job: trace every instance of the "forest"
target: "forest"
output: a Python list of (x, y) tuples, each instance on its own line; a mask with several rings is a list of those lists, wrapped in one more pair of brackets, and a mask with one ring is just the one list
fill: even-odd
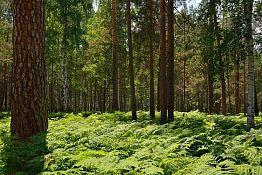
[(242, 175), (262, 175), (262, 108), (262, 1), (256, 0), (81, 0), (0, 0), (0, 175), (82, 175), (91, 174), (98, 175), (123, 174), (134, 175), (138, 174), (159, 175), (219, 175), (223, 174)]

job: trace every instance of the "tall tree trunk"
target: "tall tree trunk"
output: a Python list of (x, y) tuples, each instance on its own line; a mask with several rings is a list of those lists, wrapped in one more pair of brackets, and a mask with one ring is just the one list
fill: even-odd
[(63, 9), (63, 17), (62, 15), (63, 23), (63, 31), (62, 46), (61, 50), (62, 54), (61, 65), (61, 80), (62, 86), (61, 99), (62, 107), (61, 111), (65, 111), (67, 110), (68, 102), (69, 94), (68, 96), (67, 81), (67, 73), (66, 69), (67, 55), (66, 51), (67, 47), (67, 11), (67, 0), (64, 0)]
[(226, 85), (224, 73), (224, 61), (221, 55), (220, 62), (221, 67), (220, 72), (221, 70), (220, 74), (221, 88), (221, 95), (222, 93), (221, 98), (222, 101), (221, 106), (221, 113), (224, 115), (226, 115), (227, 108), (226, 103)]
[(244, 5), (246, 28), (246, 35), (245, 33), (246, 41), (247, 54), (248, 66), (248, 96), (247, 111), (248, 115), (247, 120), (247, 124), (249, 129), (255, 127), (255, 122), (254, 118), (255, 114), (254, 108), (255, 95), (254, 76), (254, 63), (253, 46), (252, 27), (252, 18), (253, 4), (253, 0), (246, 0), (244, 1)]
[(51, 83), (49, 91), (50, 91), (50, 110), (49, 108), (50, 112), (53, 112), (54, 110), (53, 111), (54, 107), (54, 98), (53, 100), (54, 94), (54, 65), (55, 64), (51, 63)]
[(168, 0), (168, 7), (167, 11), (168, 21), (168, 46), (167, 65), (167, 103), (168, 115), (168, 119), (169, 121), (173, 121), (174, 119), (174, 0)]
[(55, 102), (54, 108), (54, 112), (58, 112), (60, 108), (59, 104), (60, 98), (59, 94), (60, 95), (59, 91), (60, 92), (58, 83), (59, 79), (59, 74), (57, 68), (57, 66), (54, 67), (56, 67), (55, 71), (56, 69), (55, 74), (55, 78), (54, 83), (55, 81), (55, 85), (54, 89), (55, 87), (54, 94), (54, 104)]
[(240, 66), (239, 53), (238, 49), (237, 49), (235, 57), (235, 113), (237, 116), (240, 112), (240, 86), (239, 84), (240, 80), (240, 76), (239, 72)]
[(226, 85), (225, 78), (224, 61), (221, 52), (220, 47), (221, 49), (221, 35), (220, 31), (219, 24), (217, 17), (217, 13), (216, 12), (214, 18), (216, 19), (214, 20), (215, 24), (215, 30), (216, 34), (217, 46), (219, 48), (217, 56), (218, 56), (219, 63), (220, 65), (219, 70), (221, 85), (221, 113), (224, 115), (226, 115)]
[[(208, 59), (208, 72), (207, 70), (208, 76), (208, 112), (210, 115), (213, 111), (213, 105), (214, 107), (213, 100), (213, 96), (214, 86), (213, 88), (214, 82), (214, 59), (212, 54)], [(209, 24), (209, 28), (208, 33), (210, 37), (210, 39), (212, 43), (210, 43), (210, 46), (208, 46), (210, 50), (214, 51), (215, 37), (215, 32), (216, 12), (216, 4), (215, 0), (211, 0), (209, 4)]]
[(104, 80), (103, 91), (103, 112), (107, 111), (106, 110), (106, 103), (107, 89), (107, 80)]
[(13, 7), (14, 11), (13, 38), (14, 38), (13, 43), (13, 89), (12, 110), (11, 129), (12, 134), (22, 139), (26, 139), (43, 131), (46, 131), (48, 127), (48, 121), (46, 97), (47, 94), (46, 89), (46, 78), (44, 52), (44, 4), (42, 0), (37, 1), (28, 1), (23, 3), (20, 1), (14, 1)]
[(161, 107), (160, 103), (161, 105), (160, 98), (160, 88), (161, 90), (160, 85), (160, 59), (159, 61), (159, 67), (158, 65), (159, 69), (158, 67), (159, 70), (157, 80), (157, 111), (160, 111), (160, 105)]
[(129, 63), (128, 68), (129, 72), (130, 88), (131, 105), (132, 113), (132, 120), (137, 120), (137, 108), (135, 92), (134, 76), (133, 59), (133, 53), (132, 38), (131, 23), (130, 6), (130, 0), (128, 0), (126, 1), (127, 15), (127, 22), (128, 40), (128, 49)]
[(167, 83), (166, 68), (167, 64), (166, 57), (166, 31), (165, 26), (166, 28), (166, 21), (165, 23), (166, 17), (166, 5), (165, 0), (160, 0), (160, 100), (161, 118), (161, 124), (163, 124), (167, 122)]
[(185, 35), (186, 35), (185, 32), (186, 28), (185, 30), (185, 18), (183, 21), (183, 42), (184, 46), (183, 61), (183, 91), (182, 106), (182, 110), (183, 112), (187, 111), (186, 104), (186, 59), (185, 55), (186, 49), (186, 43), (185, 38), (186, 40)]
[(259, 112), (258, 103), (257, 95), (256, 82), (254, 78), (254, 83), (255, 93), (254, 102), (254, 106), (255, 116), (259, 116)]
[(113, 89), (112, 107), (112, 109), (115, 111), (119, 110), (119, 82), (118, 63), (117, 42), (118, 44), (117, 39), (117, 0), (112, 0), (112, 55), (113, 59), (112, 66), (112, 71)]
[(243, 99), (244, 107), (243, 112), (245, 117), (246, 116), (247, 108), (246, 103), (247, 105), (246, 100), (246, 62), (244, 59), (244, 63), (243, 68), (244, 66), (243, 71), (243, 75), (244, 79), (243, 86), (243, 92), (244, 98)]
[(208, 67), (208, 114), (212, 114), (213, 110), (213, 82), (214, 84), (213, 71), (214, 67), (213, 65), (213, 61), (210, 61)]
[(151, 0), (147, 0), (149, 1), (146, 1), (148, 6), (149, 14), (149, 31), (148, 29), (149, 37), (149, 53), (150, 59), (149, 57), (150, 67), (150, 115), (151, 119), (154, 119), (155, 117), (155, 100), (154, 83), (154, 48), (153, 42), (154, 34), (153, 16), (153, 1)]
[(8, 67), (6, 62), (4, 65), (4, 79), (3, 88), (4, 106), (4, 110), (7, 111), (8, 109), (8, 69), (7, 71)]
[(0, 76), (1, 76), (0, 83), (0, 112), (4, 111), (3, 110), (3, 105), (4, 99), (3, 88), (4, 74), (1, 75), (2, 72), (4, 72), (2, 70), (2, 66), (0, 63)]
[(226, 74), (227, 72), (227, 82), (228, 96), (229, 102), (228, 109), (229, 113), (232, 113), (232, 108), (231, 97), (230, 86), (230, 82), (229, 71), (228, 68)]
[(85, 114), (87, 111), (87, 89), (88, 91), (87, 86), (87, 77), (85, 73), (84, 78), (84, 86), (83, 101), (83, 107)]

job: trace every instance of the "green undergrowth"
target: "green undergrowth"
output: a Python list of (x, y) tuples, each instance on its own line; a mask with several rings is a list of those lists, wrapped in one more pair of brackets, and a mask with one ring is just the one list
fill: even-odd
[(246, 118), (243, 116), (226, 116), (214, 115), (210, 116), (199, 112), (181, 113), (175, 113), (175, 121), (164, 125), (159, 125), (159, 113), (155, 121), (151, 121), (147, 112), (138, 112), (138, 122), (131, 121), (130, 113), (118, 113), (93, 114), (89, 113), (70, 114), (58, 113), (50, 115), (48, 132), (32, 138), (31, 142), (26, 144), (12, 144), (9, 134), (10, 119), (6, 117), (0, 119), (0, 134), (1, 138), (0, 145), (0, 174), (14, 172), (18, 175), (29, 175), (33, 174), (50, 175), (65, 175), (74, 174), (78, 175), (92, 174), (96, 175), (125, 174), (142, 174), (191, 175), (198, 174), (217, 175), (223, 174), (244, 175), (262, 175), (262, 116), (256, 118), (256, 123), (257, 129), (252, 129), (249, 133), (245, 131)]

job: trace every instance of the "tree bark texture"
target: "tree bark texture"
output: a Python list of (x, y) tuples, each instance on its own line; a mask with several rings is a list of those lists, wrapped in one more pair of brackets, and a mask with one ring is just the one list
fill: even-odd
[(132, 120), (137, 120), (137, 108), (135, 92), (134, 75), (133, 55), (132, 35), (131, 26), (130, 2), (130, 0), (128, 0), (126, 1), (127, 15), (127, 22), (128, 40), (128, 50), (129, 62), (128, 66), (129, 74), (130, 88), (131, 104), (132, 116)]
[(46, 95), (47, 95), (46, 88), (46, 74), (45, 70), (44, 47), (44, 5), (43, 0), (30, 1), (24, 0), (15, 0), (13, 6), (14, 11), (13, 36), (13, 93), (12, 106), (11, 133), (21, 139), (26, 139), (40, 132), (47, 130), (48, 126)]
[(151, 119), (154, 119), (155, 117), (155, 98), (154, 81), (154, 46), (153, 42), (154, 34), (153, 15), (153, 1), (151, 0), (147, 0), (149, 1), (146, 1), (148, 6), (149, 14), (149, 30), (148, 28), (149, 36), (149, 52), (150, 74), (150, 115)]
[(168, 37), (167, 62), (167, 103), (168, 115), (168, 119), (169, 121), (173, 121), (174, 119), (174, 0), (168, 0), (168, 7), (167, 11), (168, 19)]
[(245, 18), (246, 26), (246, 35), (245, 33), (246, 41), (247, 56), (248, 64), (248, 93), (247, 112), (248, 116), (247, 117), (247, 122), (248, 128), (254, 128), (255, 126), (255, 122), (254, 118), (255, 114), (255, 109), (254, 104), (255, 98), (254, 71), (254, 63), (253, 46), (252, 27), (252, 18), (253, 4), (253, 0), (245, 0), (244, 3)]
[(161, 117), (161, 121), (159, 121), (163, 124), (167, 122), (167, 79), (166, 72), (167, 74), (166, 68), (167, 64), (166, 57), (166, 21), (165, 23), (166, 17), (166, 5), (165, 0), (160, 0), (160, 103)]
[(117, 42), (117, 0), (112, 0), (112, 57), (113, 61), (112, 66), (112, 72), (113, 90), (112, 107), (113, 110), (115, 111), (119, 110), (119, 82), (118, 63)]

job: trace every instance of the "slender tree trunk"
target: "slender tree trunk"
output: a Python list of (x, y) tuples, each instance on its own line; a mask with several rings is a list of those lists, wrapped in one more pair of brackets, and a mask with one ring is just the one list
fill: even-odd
[[(12, 69), (7, 72), (9, 72), (7, 78), (8, 79), (7, 82), (8, 86), (8, 90), (7, 93), (8, 91), (7, 98), (7, 110), (10, 111), (11, 111), (12, 95), (13, 82), (13, 78), (11, 77), (13, 77), (13, 73)], [(12, 67), (13, 67), (13, 63), (9, 66)]]
[(213, 63), (211, 60), (208, 66), (208, 113), (211, 114), (212, 114), (213, 110), (213, 81), (214, 83), (213, 72), (214, 68)]
[(93, 100), (94, 102), (93, 95), (93, 84), (90, 80), (90, 84), (89, 89), (90, 89), (89, 93), (90, 91), (89, 96), (90, 97), (89, 104), (89, 111), (93, 111), (92, 112), (94, 111), (93, 106)]
[(228, 91), (229, 105), (229, 110), (228, 108), (229, 113), (232, 113), (232, 109), (231, 96), (230, 87), (230, 83), (229, 72), (227, 68), (227, 87)]
[[(118, 78), (119, 86), (119, 110), (123, 112), (124, 110), (124, 106), (123, 95), (124, 89), (123, 82), (124, 76), (123, 74), (125, 73), (122, 73), (126, 71), (122, 70), (121, 69), (120, 66), (117, 67), (122, 71), (119, 72), (118, 76), (119, 80)], [(124, 60), (119, 59), (119, 65), (122, 65), (122, 64), (127, 63), (122, 61)]]
[(4, 110), (7, 110), (8, 98), (8, 94), (7, 96), (8, 92), (8, 87), (7, 72), (7, 63), (4, 64), (4, 69), (3, 74), (4, 72), (3, 77), (3, 94), (4, 106)]
[(185, 26), (185, 22), (186, 22), (184, 18), (183, 23), (183, 43), (184, 47), (183, 60), (183, 91), (182, 106), (182, 110), (183, 112), (187, 111), (186, 106), (186, 59), (185, 55), (186, 49), (186, 43), (185, 39), (186, 41), (185, 35), (186, 37), (185, 31), (186, 33), (185, 29), (186, 31)]
[[(4, 99), (3, 88), (4, 74), (3, 74), (1, 75), (0, 76), (1, 76), (0, 85), (0, 112), (4, 111), (3, 110), (3, 103)], [(0, 74), (3, 72), (2, 69), (1, 63), (0, 65)]]
[(255, 97), (254, 102), (254, 106), (255, 116), (259, 116), (259, 111), (258, 104), (257, 93), (256, 82), (254, 78), (254, 85), (255, 91), (255, 95), (254, 99)]
[(244, 106), (243, 113), (244, 111), (244, 116), (246, 116), (247, 108), (247, 107), (246, 103), (247, 105), (246, 100), (246, 61), (244, 60), (243, 72), (244, 76), (243, 74), (244, 80), (243, 91), (244, 99), (243, 100)]
[(128, 0), (126, 1), (127, 11), (127, 22), (128, 40), (128, 49), (129, 63), (128, 68), (129, 72), (130, 88), (131, 105), (132, 113), (132, 120), (137, 120), (137, 108), (135, 92), (134, 76), (133, 59), (133, 50), (132, 39), (131, 22), (130, 5), (130, 0)]
[(238, 49), (237, 49), (235, 57), (235, 113), (237, 116), (240, 112), (240, 89), (239, 84), (240, 80), (240, 76), (239, 72), (240, 66), (239, 53)]
[(149, 57), (150, 67), (150, 115), (151, 119), (154, 119), (155, 117), (155, 100), (154, 83), (154, 48), (153, 42), (154, 34), (153, 16), (153, 0), (150, 0), (146, 1), (148, 6), (149, 14), (149, 31), (148, 29), (149, 37), (149, 53), (150, 59)]
[(160, 111), (160, 105), (161, 107), (160, 103), (161, 105), (160, 98), (161, 98), (160, 95), (160, 88), (161, 90), (160, 85), (160, 62), (158, 67), (159, 67), (158, 77), (157, 84), (157, 111)]
[(173, 121), (174, 119), (174, 0), (168, 0), (168, 8), (167, 12), (168, 18), (168, 46), (167, 65), (167, 99), (168, 119), (169, 121)]
[(248, 68), (248, 94), (247, 113), (248, 113), (247, 122), (248, 128), (254, 128), (255, 126), (255, 122), (254, 118), (255, 114), (254, 106), (255, 96), (254, 75), (254, 63), (253, 46), (252, 27), (252, 18), (253, 4), (253, 0), (246, 0), (244, 1), (244, 5), (246, 28), (246, 46), (247, 50)]
[(46, 96), (47, 95), (46, 86), (46, 78), (44, 52), (44, 4), (42, 0), (37, 1), (30, 1), (23, 3), (20, 1), (14, 1), (13, 7), (14, 11), (13, 36), (13, 88), (12, 111), (11, 128), (11, 134), (17, 136), (22, 139), (26, 139), (43, 131), (46, 131), (48, 127), (48, 122)]
[[(214, 57), (213, 59), (212, 56), (208, 58), (208, 95), (208, 112), (210, 115), (213, 111), (213, 107), (214, 105), (213, 103), (214, 79)], [(214, 43), (216, 38), (215, 37), (216, 27), (215, 21), (216, 23), (216, 4), (215, 0), (211, 0), (209, 4), (209, 29), (209, 35), (212, 42), (211, 44), (210, 42), (210, 46), (208, 46), (210, 50), (214, 50)]]
[(64, 0), (63, 13), (62, 12), (63, 16), (62, 18), (63, 20), (63, 33), (62, 46), (61, 50), (62, 54), (61, 65), (61, 78), (62, 88), (61, 99), (62, 107), (61, 111), (66, 111), (67, 109), (68, 104), (68, 100), (69, 94), (68, 96), (67, 81), (67, 73), (66, 69), (67, 55), (66, 49), (67, 49), (67, 14), (67, 0)]
[[(225, 75), (224, 65), (224, 61), (220, 50), (217, 52), (219, 52), (217, 56), (218, 56), (218, 58), (220, 66), (219, 68), (220, 70), (219, 75), (220, 73), (221, 89), (221, 113), (224, 115), (226, 115), (226, 85), (225, 78), (224, 73)], [(217, 12), (214, 17), (215, 17), (214, 23), (215, 21), (215, 27), (216, 37), (218, 48), (221, 48), (221, 36), (220, 32), (219, 25), (217, 18)]]
[(167, 122), (167, 83), (166, 68), (167, 64), (166, 57), (166, 31), (165, 26), (166, 28), (166, 21), (165, 23), (166, 17), (166, 5), (165, 0), (160, 0), (160, 100), (161, 118), (161, 124), (163, 124)]
[(51, 63), (51, 79), (50, 94), (50, 106), (51, 104), (50, 108), (50, 112), (53, 112), (54, 110), (54, 98), (53, 100), (54, 94), (54, 65), (55, 64)]
[(60, 95), (59, 91), (60, 93), (58, 82), (59, 78), (59, 74), (57, 68), (57, 66), (54, 67), (56, 67), (55, 71), (56, 69), (55, 74), (55, 85), (54, 89), (55, 87), (54, 96), (54, 102), (55, 100), (54, 111), (57, 112), (58, 112), (60, 108), (59, 104), (60, 98), (59, 94)]
[(224, 115), (226, 115), (227, 106), (226, 105), (226, 85), (224, 73), (224, 62), (222, 56), (221, 59), (220, 63), (221, 67), (220, 73), (221, 87), (221, 95), (222, 93), (221, 98), (222, 101), (221, 106), (221, 113)]
[(107, 82), (108, 81), (104, 80), (103, 93), (103, 112), (107, 111), (106, 110), (106, 103), (107, 89)]
[(112, 71), (113, 89), (113, 94), (112, 105), (112, 109), (115, 111), (119, 110), (119, 82), (118, 63), (117, 42), (118, 44), (117, 39), (117, 0), (112, 0), (112, 54), (113, 60), (112, 67)]
[(83, 102), (84, 104), (83, 105), (84, 111), (86, 114), (87, 110), (87, 77), (85, 73), (84, 78), (84, 89), (83, 98)]

